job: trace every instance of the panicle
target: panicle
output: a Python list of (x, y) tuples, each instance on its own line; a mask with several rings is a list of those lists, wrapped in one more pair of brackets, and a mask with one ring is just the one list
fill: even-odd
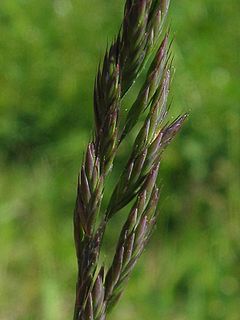
[(99, 66), (98, 73), (95, 81), (94, 94), (95, 133), (95, 141), (98, 157), (99, 155), (101, 172), (105, 175), (111, 170), (118, 140), (118, 130), (119, 114), (121, 90), (119, 66), (119, 37), (111, 46), (109, 50), (107, 50), (102, 67)]
[[(106, 51), (103, 61), (99, 66), (94, 86), (94, 114), (95, 122), (93, 139), (88, 145), (78, 179), (77, 197), (74, 214), (74, 233), (78, 267), (78, 276), (76, 288), (76, 299), (74, 315), (74, 320), (106, 320), (107, 313), (116, 303), (120, 297), (134, 267), (146, 246), (156, 223), (159, 194), (157, 182), (161, 158), (163, 152), (181, 128), (187, 118), (187, 114), (180, 116), (171, 123), (165, 123), (168, 112), (168, 99), (171, 80), (171, 68), (172, 60), (170, 52), (169, 30), (164, 37), (157, 51), (155, 47), (163, 30), (169, 7), (170, 0), (126, 0), (122, 25), (117, 37)], [(101, 207), (106, 177), (112, 168), (119, 145), (139, 121), (140, 117), (145, 114), (145, 118), (136, 137), (130, 155), (117, 184), (113, 190), (106, 210), (102, 212)], [(120, 233), (114, 257), (109, 267), (102, 267), (99, 258), (104, 234), (110, 218), (133, 200), (133, 204)], [(141, 88), (125, 119), (125, 123), (120, 123), (122, 99), (138, 77), (150, 56), (155, 50), (156, 52)]]
[(156, 180), (159, 168), (157, 164), (149, 174), (141, 190), (139, 191), (137, 199), (131, 210), (127, 220), (122, 229), (118, 242), (115, 255), (112, 264), (107, 273), (105, 283), (106, 284), (105, 299), (107, 302), (107, 309), (111, 308), (116, 303), (122, 292), (131, 272), (138, 260), (144, 249), (155, 224), (156, 223), (157, 205), (159, 197), (159, 192), (156, 186)]
[(138, 121), (140, 114), (145, 111), (150, 104), (154, 96), (158, 90), (167, 68), (168, 50), (168, 39), (170, 35), (166, 34), (156, 54), (150, 67), (145, 81), (140, 91), (136, 100), (128, 113), (125, 126), (122, 135), (122, 139), (129, 133)]

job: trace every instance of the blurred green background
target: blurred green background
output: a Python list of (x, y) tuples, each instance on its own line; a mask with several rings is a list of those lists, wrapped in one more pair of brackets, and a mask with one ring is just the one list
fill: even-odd
[[(72, 232), (72, 213), (75, 199), (77, 175), (85, 147), (90, 138), (92, 125), (92, 100), (93, 82), (99, 59), (103, 55), (106, 45), (113, 37), (120, 26), (124, 0), (0, 0), (0, 129), (0, 320), (63, 320), (72, 318), (75, 290), (76, 264)], [(170, 20), (175, 36), (174, 48), (176, 72), (173, 89), (172, 116), (191, 109), (191, 116), (181, 133), (167, 151), (162, 165), (160, 181), (163, 185), (158, 226), (153, 238), (137, 267), (122, 299), (109, 319), (122, 320), (138, 319), (191, 320), (238, 320), (240, 312), (240, 230), (239, 203), (240, 181), (239, 177), (240, 135), (239, 99), (240, 1), (205, 0), (172, 1)], [(126, 147), (120, 150), (117, 168), (110, 177), (106, 191), (110, 189), (119, 174), (133, 140), (133, 134)], [(119, 229), (120, 221), (116, 219), (107, 235), (105, 248), (113, 253), (113, 242)], [(131, 96), (137, 92), (133, 88)]]

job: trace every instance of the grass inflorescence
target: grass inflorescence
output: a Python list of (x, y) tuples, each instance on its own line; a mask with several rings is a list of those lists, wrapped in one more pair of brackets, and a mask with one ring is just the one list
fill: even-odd
[[(93, 138), (87, 147), (78, 182), (77, 196), (74, 217), (74, 229), (76, 249), (78, 264), (78, 274), (74, 320), (105, 320), (107, 314), (119, 299), (131, 274), (151, 235), (157, 219), (159, 194), (157, 180), (162, 153), (178, 132), (187, 118), (187, 114), (182, 115), (169, 124), (166, 120), (169, 108), (168, 98), (171, 82), (172, 62), (168, 31), (165, 25), (169, 7), (169, 0), (126, 0), (123, 21), (118, 35), (106, 52), (103, 61), (99, 66), (94, 87), (94, 109), (95, 121)], [(145, 120), (137, 135), (128, 160), (114, 189), (106, 210), (101, 210), (101, 204), (104, 192), (105, 179), (112, 169), (119, 146), (139, 122), (141, 115), (145, 115)], [(132, 208), (122, 228), (119, 232), (119, 237), (112, 263), (109, 267), (101, 265), (99, 259), (104, 233), (110, 219), (131, 202), (133, 202)], [(151, 63), (144, 82), (123, 123), (121, 119), (122, 100), (134, 83), (154, 51), (157, 44), (159, 47)]]

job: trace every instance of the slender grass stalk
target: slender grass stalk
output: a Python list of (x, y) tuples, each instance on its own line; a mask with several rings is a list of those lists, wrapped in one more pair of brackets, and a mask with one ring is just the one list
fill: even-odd
[[(120, 297), (135, 265), (144, 249), (152, 233), (157, 217), (157, 207), (159, 196), (159, 191), (156, 183), (163, 151), (178, 132), (187, 118), (187, 114), (180, 116), (170, 124), (166, 123), (166, 119), (168, 112), (168, 97), (171, 81), (172, 60), (170, 52), (169, 31), (162, 35), (169, 6), (169, 0), (126, 0), (123, 21), (119, 33), (106, 53), (102, 64), (99, 65), (94, 88), (94, 109), (95, 121), (93, 138), (87, 148), (78, 181), (77, 197), (74, 214), (74, 232), (77, 258), (78, 262), (78, 278), (76, 288), (76, 299), (74, 315), (74, 320), (102, 320), (106, 319), (107, 314), (116, 303)], [(103, 212), (101, 205), (104, 192), (105, 179), (112, 169), (119, 145), (139, 121), (141, 114), (145, 114), (145, 120), (137, 135), (128, 160), (112, 193), (107, 209)], [(120, 234), (112, 264), (108, 267), (100, 266), (99, 257), (104, 233), (110, 219), (132, 201), (133, 205)], [(163, 39), (153, 59), (145, 80), (123, 124), (120, 122), (122, 99), (136, 80), (159, 42), (161, 36)]]

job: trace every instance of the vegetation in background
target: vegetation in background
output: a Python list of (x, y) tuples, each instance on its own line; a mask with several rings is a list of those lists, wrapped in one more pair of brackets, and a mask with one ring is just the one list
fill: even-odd
[[(94, 0), (16, 1), (2, 0), (0, 4), (0, 82), (1, 86), (0, 103), (0, 166), (1, 170), (0, 191), (0, 249), (1, 253), (0, 270), (0, 318), (4, 320), (61, 319), (71, 318), (74, 297), (76, 266), (73, 262), (75, 256), (72, 235), (72, 206), (75, 196), (75, 174), (79, 167), (79, 158), (88, 142), (92, 119), (92, 86), (97, 65), (107, 39), (112, 39), (121, 20), (123, 1)], [(164, 182), (158, 227), (147, 252), (137, 267), (119, 308), (113, 311), (111, 319), (158, 319), (177, 320), (184, 319), (199, 320), (238, 319), (240, 298), (239, 270), (240, 254), (239, 181), (239, 90), (238, 86), (239, 66), (239, 3), (235, 0), (227, 2), (217, 0), (197, 1), (184, 0), (171, 6), (172, 28), (177, 33), (174, 48), (177, 72), (173, 84), (174, 113), (178, 114), (183, 110), (191, 108), (191, 119), (166, 156), (161, 171)], [(125, 151), (133, 142), (134, 132), (121, 149), (116, 169), (121, 167), (127, 159)], [(105, 245), (107, 253), (116, 237), (114, 233), (108, 233)], [(126, 103), (131, 102), (139, 87), (137, 83)], [(113, 186), (108, 180), (106, 190), (112, 190)]]

